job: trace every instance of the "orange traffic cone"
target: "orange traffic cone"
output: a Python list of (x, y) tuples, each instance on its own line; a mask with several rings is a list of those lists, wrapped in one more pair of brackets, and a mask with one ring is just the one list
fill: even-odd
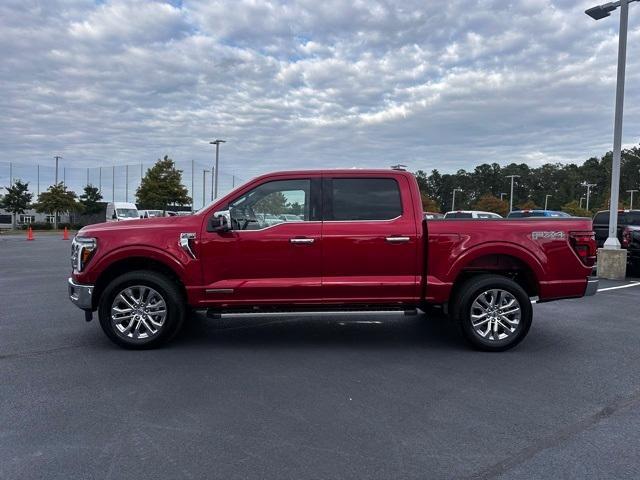
[(27, 236), (27, 240), (30, 241), (34, 240), (34, 236), (33, 234), (32, 227), (29, 227), (28, 229)]
[(63, 234), (63, 240), (69, 240), (69, 237), (68, 228), (65, 226)]

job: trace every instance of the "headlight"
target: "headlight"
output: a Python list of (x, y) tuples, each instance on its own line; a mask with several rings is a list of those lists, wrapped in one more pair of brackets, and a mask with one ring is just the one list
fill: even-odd
[(76, 236), (73, 240), (71, 246), (71, 261), (73, 270), (77, 273), (82, 272), (84, 268), (93, 256), (97, 248), (97, 242), (95, 238), (81, 237)]

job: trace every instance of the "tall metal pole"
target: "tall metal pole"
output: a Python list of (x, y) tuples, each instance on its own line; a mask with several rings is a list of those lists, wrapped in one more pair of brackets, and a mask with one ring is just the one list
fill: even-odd
[(12, 166), (12, 162), (9, 162), (9, 186), (12, 186), (13, 184), (13, 179)]
[(55, 163), (55, 182), (54, 182), (57, 186), (58, 180), (58, 171), (59, 161), (62, 157), (58, 155), (56, 155), (55, 157), (54, 155)]
[(579, 204), (579, 208), (582, 209), (582, 203), (584, 199), (585, 201), (585, 197), (581, 197), (580, 200)]
[(206, 172), (209, 170), (203, 169), (203, 173), (202, 192), (202, 198), (203, 196), (202, 204), (203, 208), (204, 208), (206, 200), (206, 193), (205, 189), (206, 185)]
[(115, 166), (116, 165), (112, 166), (112, 202), (115, 202)]
[(518, 175), (511, 175), (506, 177), (511, 179), (510, 196), (510, 207), (509, 211), (512, 212), (513, 210), (513, 205), (514, 185), (514, 179), (521, 177)]
[(101, 194), (102, 180), (102, 167), (99, 167), (99, 191)]
[(218, 169), (219, 161), (219, 147), (221, 143), (226, 143), (226, 140), (217, 139), (208, 143), (216, 145), (216, 156), (214, 169), (212, 171), (212, 177), (213, 187), (211, 195), (212, 200), (218, 197), (218, 175), (219, 167)]
[(627, 190), (628, 193), (630, 193), (630, 210), (633, 210), (633, 207), (634, 193), (639, 191), (637, 189), (633, 189), (631, 190)]
[(63, 184), (66, 188), (66, 167), (63, 167)]
[(217, 164), (214, 168), (213, 166), (211, 172), (212, 172), (211, 181), (211, 192), (210, 190), (211, 201), (215, 200), (214, 199), (214, 197), (215, 183), (214, 185), (215, 178), (217, 175)]
[(87, 168), (86, 183), (86, 185), (89, 185), (89, 168)]
[(192, 205), (192, 209), (191, 207), (192, 213), (195, 209), (195, 202), (194, 197), (195, 199), (194, 184), (194, 161), (192, 158), (191, 163), (191, 187)]
[(588, 184), (585, 180), (581, 185), (587, 188), (586, 203), (586, 210), (589, 210), (590, 198), (590, 188), (596, 186), (596, 184)]
[(128, 165), (125, 165), (125, 173), (126, 171), (125, 178), (125, 202), (128, 202)]
[(620, 249), (621, 245), (617, 237), (618, 209), (619, 197), (622, 132), (626, 59), (627, 37), (629, 9), (628, 0), (620, 0), (621, 12), (620, 21), (618, 63), (615, 116), (614, 131), (614, 141), (611, 186), (609, 231), (608, 237), (604, 244), (604, 249)]
[(503, 200), (503, 196), (507, 194), (505, 193), (500, 193), (500, 198), (501, 202)]
[(37, 196), (39, 196), (40, 184), (40, 167), (38, 163), (37, 168)]
[(235, 188), (235, 175), (232, 175), (232, 189)]
[(548, 198), (552, 196), (551, 194), (546, 194), (545, 197), (545, 201), (544, 210), (547, 210), (548, 200)]
[(452, 202), (452, 206), (451, 210), (454, 211), (455, 209), (455, 200), (456, 192), (458, 191), (462, 191), (462, 189), (456, 188), (453, 189)]

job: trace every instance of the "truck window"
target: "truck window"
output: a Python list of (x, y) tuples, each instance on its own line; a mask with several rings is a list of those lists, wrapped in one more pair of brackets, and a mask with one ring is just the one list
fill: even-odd
[(281, 180), (266, 182), (256, 187), (230, 203), (229, 207), (233, 230), (260, 230), (286, 221), (285, 218), (295, 216), (296, 221), (309, 221), (309, 209), (311, 180), (307, 179), (298, 179), (294, 180)]
[(628, 223), (629, 225), (640, 226), (640, 211), (631, 211), (627, 213)]
[(469, 219), (473, 218), (473, 214), (469, 212), (450, 212), (452, 213), (447, 213), (445, 216), (446, 219)]
[(402, 206), (399, 186), (395, 179), (387, 178), (333, 178), (332, 183), (332, 217), (328, 220), (345, 221), (372, 220), (389, 220), (402, 215)]

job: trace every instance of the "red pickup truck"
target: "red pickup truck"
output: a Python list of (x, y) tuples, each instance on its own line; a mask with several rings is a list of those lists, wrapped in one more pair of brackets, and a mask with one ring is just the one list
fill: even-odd
[(463, 337), (477, 348), (495, 351), (511, 348), (526, 336), (532, 321), (532, 297), (540, 302), (595, 294), (598, 280), (590, 277), (597, 252), (590, 218), (565, 218), (497, 220), (424, 220), (419, 189), (415, 178), (408, 172), (392, 170), (328, 170), (272, 173), (256, 178), (191, 216), (150, 219), (92, 225), (80, 230), (72, 243), (72, 275), (68, 282), (70, 300), (83, 310), (88, 321), (97, 309), (101, 326), (109, 339), (126, 348), (150, 348), (164, 343), (177, 333), (191, 310), (207, 310), (210, 315), (239, 312), (280, 311), (426, 310), (431, 306), (439, 306), (458, 323)]

